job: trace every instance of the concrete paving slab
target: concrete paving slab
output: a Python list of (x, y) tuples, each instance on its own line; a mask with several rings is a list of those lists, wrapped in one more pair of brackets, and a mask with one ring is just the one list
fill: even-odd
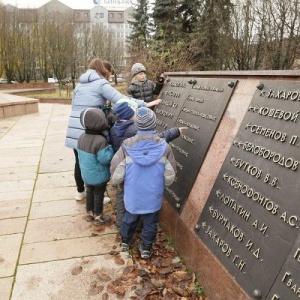
[[(18, 169), (14, 168), (3, 168), (3, 173), (0, 174), (0, 182), (3, 181), (10, 181), (30, 180), (35, 180), (37, 176), (37, 166), (35, 166), (30, 167), (21, 167), (19, 173), (19, 167)], [(24, 173), (25, 169), (32, 169), (31, 171), (25, 172)], [(35, 167), (35, 171), (34, 169)]]
[(6, 168), (7, 167), (13, 167), (15, 168), (27, 166), (36, 166), (39, 164), (40, 156), (38, 155), (34, 155), (30, 156), (22, 156), (16, 157), (16, 156), (8, 160), (7, 157), (1, 157), (0, 160), (0, 165)]
[(75, 201), (76, 188), (77, 187), (74, 186), (70, 187), (56, 187), (54, 192), (53, 193), (53, 188), (37, 189), (34, 192), (33, 198), (33, 202), (42, 202), (60, 200), (71, 200)]
[(74, 164), (75, 158), (73, 159), (71, 155), (70, 157), (70, 152), (64, 156), (63, 155), (59, 156), (49, 156), (49, 158), (43, 160), (40, 165), (39, 172), (42, 173), (48, 173), (63, 172), (72, 170), (74, 168)]
[(1, 146), (1, 142), (0, 144), (1, 158), (5, 158), (4, 157), (8, 158), (12, 158), (13, 159), (16, 155), (16, 157), (25, 156), (33, 156), (40, 155), (41, 151), (42, 151), (42, 147), (26, 148), (18, 148), (2, 149)]
[(23, 217), (19, 218), (13, 218), (0, 220), (0, 235), (6, 235), (18, 233), (24, 233), (27, 217)]
[(35, 180), (31, 180), (19, 180), (11, 181), (7, 180), (0, 182), (0, 190), (4, 191), (5, 190), (6, 192), (15, 190), (22, 191), (22, 190), (25, 191), (29, 190), (32, 191), (35, 183)]
[(0, 201), (0, 219), (5, 219), (21, 217), (27, 216), (29, 211), (30, 203), (30, 199), (16, 199), (18, 200)]
[(24, 239), (25, 244), (66, 239), (72, 239), (78, 237), (89, 237), (98, 235), (109, 234), (117, 233), (118, 231), (115, 226), (96, 226), (92, 223), (85, 220), (85, 213), (84, 215), (70, 216), (65, 216), (59, 217), (30, 220), (27, 225), (26, 232)]
[(19, 263), (20, 265), (43, 262), (59, 260), (87, 256), (107, 254), (116, 249), (116, 245), (115, 234), (108, 234), (110, 235), (105, 235), (62, 240), (35, 243), (25, 244), (22, 247)]
[(13, 276), (18, 258), (22, 239), (23, 235), (21, 234), (11, 234), (13, 235), (8, 235), (0, 236), (0, 277), (6, 277)]
[(51, 187), (56, 188), (58, 187), (73, 186), (75, 185), (74, 177), (73, 173), (74, 173), (73, 169), (72, 171), (68, 171), (57, 173), (53, 173), (39, 174), (36, 184), (35, 189), (42, 189)]
[(14, 278), (12, 277), (9, 277), (5, 278), (0, 278), (0, 283), (1, 299), (4, 300), (9, 300), (10, 295), (13, 281)]
[(19, 199), (17, 200), (31, 199), (33, 190), (20, 191), (18, 190), (13, 190), (8, 192), (8, 189), (6, 188), (2, 190), (0, 190), (0, 204), (1, 206), (1, 201), (9, 201)]
[(130, 296), (134, 295), (134, 291), (127, 287), (126, 294), (122, 297), (110, 293), (110, 287), (116, 279), (120, 278), (127, 264), (128, 258), (128, 253), (120, 253), (120, 256), (103, 255), (96, 257), (88, 257), (65, 260), (20, 266), (17, 275), (11, 300), (30, 300), (35, 299), (52, 300), (63, 300), (70, 299), (75, 300), (92, 299), (130, 299)]
[(76, 202), (76, 200), (62, 200), (58, 203), (57, 201), (43, 202), (37, 202), (33, 203), (31, 209), (29, 218), (32, 219), (47, 218), (51, 217), (64, 216), (73, 215), (84, 214), (85, 212), (85, 207), (84, 203)]

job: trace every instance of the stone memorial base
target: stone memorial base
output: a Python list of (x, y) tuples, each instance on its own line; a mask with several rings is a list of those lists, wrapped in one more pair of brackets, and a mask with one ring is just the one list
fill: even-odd
[[(230, 274), (228, 270), (197, 234), (199, 230), (199, 218), (209, 197), (218, 176), (221, 168), (233, 142), (254, 95), (262, 81), (300, 81), (300, 75), (298, 71), (243, 71), (239, 72), (235, 71), (221, 71), (217, 72), (185, 72), (167, 73), (171, 81), (180, 82), (184, 78), (192, 78), (199, 81), (203, 78), (208, 78), (217, 80), (222, 79), (228, 79), (228, 81), (237, 80), (237, 83), (206, 154), (192, 188), (180, 210), (176, 210), (169, 199), (165, 199), (160, 215), (160, 223), (164, 231), (168, 233), (172, 238), (180, 256), (183, 258), (189, 268), (195, 272), (199, 282), (203, 287), (209, 300), (235, 300), (258, 299), (260, 296), (255, 295), (256, 291), (251, 292), (247, 291), (239, 284), (239, 280)], [(232, 264), (232, 268), (242, 269), (241, 262), (235, 260)], [(270, 295), (267, 299), (288, 299), (274, 294), (273, 298)], [(222, 254), (221, 251), (222, 259), (226, 260), (226, 250)], [(199, 144), (201, 142), (201, 130), (200, 132)], [(164, 99), (163, 90), (161, 96), (164, 101)], [(171, 90), (171, 85), (169, 85), (168, 91)], [(247, 276), (241, 272), (241, 276)], [(299, 179), (299, 169), (297, 175)], [(265, 299), (265, 296), (259, 299)], [(245, 251), (243, 247), (241, 251)]]
[(0, 118), (7, 118), (16, 116), (20, 115), (36, 113), (38, 112), (38, 105), (39, 101), (40, 100), (31, 98), (23, 97), (5, 93), (0, 93)]

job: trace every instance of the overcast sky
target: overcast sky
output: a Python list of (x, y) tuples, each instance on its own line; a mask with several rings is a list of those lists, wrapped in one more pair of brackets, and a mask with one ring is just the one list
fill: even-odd
[[(3, 4), (11, 4), (21, 8), (35, 8), (41, 6), (50, 1), (51, 0), (0, 0)], [(94, 5), (93, 0), (58, 0), (61, 2), (69, 6), (74, 9), (79, 9), (81, 8), (86, 9), (90, 9), (95, 6)]]

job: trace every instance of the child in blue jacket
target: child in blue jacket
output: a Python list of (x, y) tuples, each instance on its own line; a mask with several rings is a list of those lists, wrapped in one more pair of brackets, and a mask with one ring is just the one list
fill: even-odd
[(127, 251), (130, 246), (140, 218), (143, 217), (143, 226), (141, 234), (141, 242), (138, 247), (142, 258), (150, 258), (152, 245), (156, 240), (158, 217), (163, 200), (164, 188), (172, 184), (175, 179), (176, 171), (176, 165), (174, 156), (171, 148), (164, 139), (159, 137), (155, 130), (156, 126), (156, 117), (154, 112), (147, 108), (139, 108), (136, 113), (135, 119), (135, 123), (138, 130), (136, 135), (123, 141), (121, 146), (113, 158), (111, 164), (112, 182), (119, 184), (124, 183), (124, 200), (126, 211), (122, 221), (121, 229), (122, 243), (122, 250)]
[(112, 146), (108, 144), (107, 140), (105, 137), (104, 132), (108, 127), (108, 122), (102, 110), (95, 108), (88, 108), (81, 113), (80, 117), (80, 121), (85, 131), (78, 139), (78, 156), (81, 169), (81, 174), (86, 187), (86, 207), (87, 215), (86, 220), (90, 222), (94, 221), (94, 225), (98, 226), (107, 223), (111, 221), (111, 217), (103, 214), (103, 202), (107, 184), (110, 178), (110, 163), (114, 153)]

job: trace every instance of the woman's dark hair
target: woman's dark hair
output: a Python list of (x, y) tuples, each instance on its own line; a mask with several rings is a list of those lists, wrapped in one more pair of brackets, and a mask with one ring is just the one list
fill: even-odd
[(110, 63), (106, 61), (103, 61), (98, 58), (94, 58), (89, 64), (89, 69), (94, 69), (99, 75), (105, 77), (108, 81), (110, 75), (114, 74), (114, 69)]

